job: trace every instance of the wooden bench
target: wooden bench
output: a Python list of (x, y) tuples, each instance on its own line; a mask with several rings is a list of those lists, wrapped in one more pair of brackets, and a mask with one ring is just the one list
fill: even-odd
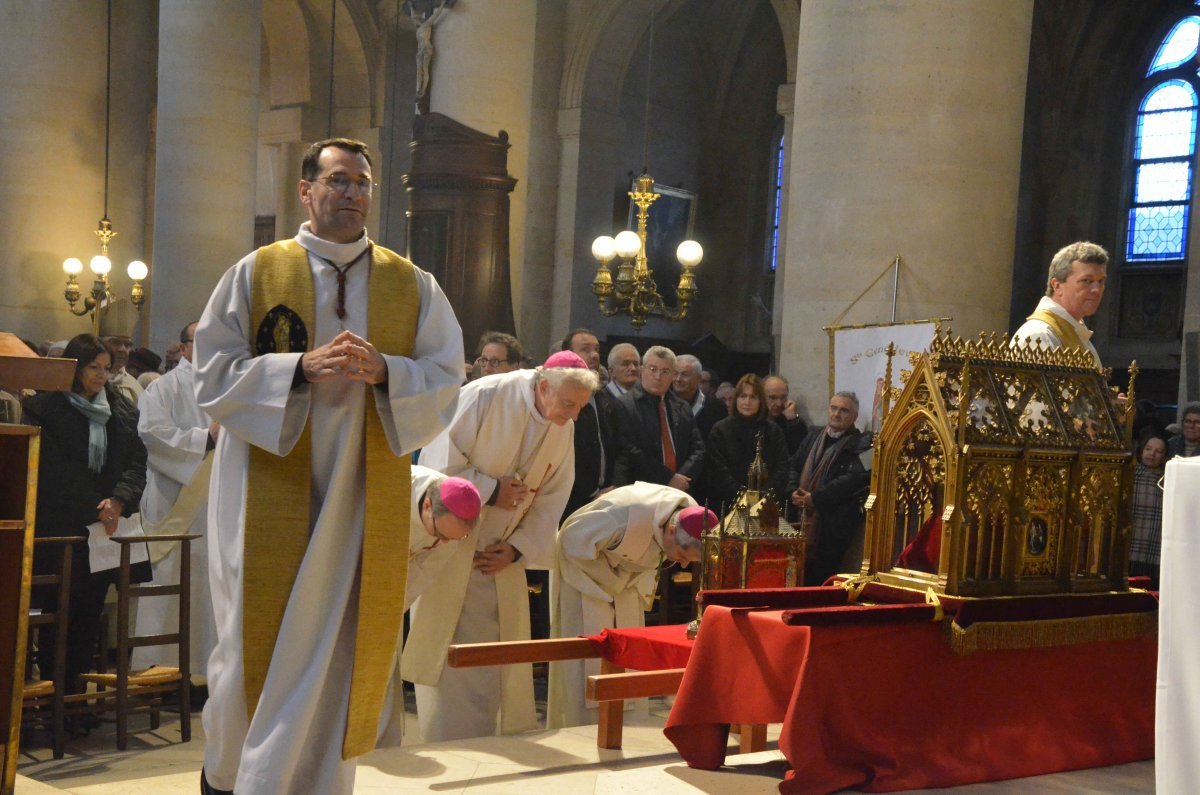
[[(598, 749), (620, 749), (622, 745), (624, 702), (628, 699), (673, 695), (678, 691), (685, 669), (681, 668), (647, 671), (629, 671), (606, 660), (601, 659), (601, 674), (587, 677), (586, 694), (588, 699), (599, 702)], [(577, 637), (553, 639), (451, 645), (448, 650), (447, 665), (456, 668), (602, 658), (594, 644), (589, 639)], [(764, 750), (766, 743), (766, 725), (731, 726), (740, 736), (739, 752), (746, 753)]]

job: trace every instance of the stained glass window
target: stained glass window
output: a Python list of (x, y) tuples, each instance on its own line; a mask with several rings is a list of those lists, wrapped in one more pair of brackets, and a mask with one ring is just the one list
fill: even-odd
[(1197, 48), (1200, 43), (1200, 17), (1189, 17), (1176, 24), (1163, 41), (1151, 64), (1148, 74), (1179, 66), (1192, 59), (1197, 54)]
[[(1132, 200), (1128, 210), (1125, 259), (1129, 263), (1176, 261), (1185, 259), (1188, 240), (1198, 107), (1195, 81), (1194, 65), (1200, 40), (1200, 17), (1189, 17), (1173, 27), (1157, 51), (1149, 73), (1166, 72), (1144, 94), (1137, 113), (1133, 150)], [(1186, 79), (1180, 72), (1190, 71)]]
[(1128, 235), (1130, 245), (1127, 260), (1137, 261), (1182, 259), (1185, 253), (1188, 212), (1187, 204), (1134, 207), (1130, 212)]
[(778, 262), (778, 247), (782, 192), (784, 176), (784, 167), (785, 137), (782, 132), (778, 135), (773, 156), (773, 187), (771, 195), (770, 218), (770, 225), (768, 231), (767, 263), (771, 273), (776, 270)]

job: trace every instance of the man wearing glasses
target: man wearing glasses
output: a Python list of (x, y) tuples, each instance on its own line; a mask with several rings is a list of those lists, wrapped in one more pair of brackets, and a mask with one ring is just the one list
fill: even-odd
[(617, 460), (614, 478), (616, 485), (624, 485), (639, 481), (667, 485), (684, 492), (693, 490), (696, 479), (702, 474), (705, 458), (705, 448), (690, 407), (670, 391), (675, 374), (675, 353), (663, 346), (651, 346), (643, 357), (640, 381), (618, 400), (620, 423), (621, 452)]
[(312, 144), (303, 159), (298, 195), (309, 216), (294, 238), (268, 245), (246, 256), (221, 278), (202, 316), (195, 337), (196, 388), (199, 407), (221, 424), (209, 502), (209, 565), (218, 640), (208, 669), (210, 697), (203, 714), (206, 739), (202, 791), (351, 794), (356, 757), (374, 748), (401, 630), (410, 528), (401, 518), (410, 512), (410, 455), (440, 433), (454, 414), (462, 375), (463, 333), (435, 278), (370, 239), (365, 228), (373, 192), (371, 153), (364, 143), (340, 137)]
[(506, 373), (519, 369), (523, 358), (523, 349), (519, 341), (513, 336), (505, 333), (493, 331), (487, 331), (481, 337), (479, 347), (480, 353), (475, 362), (481, 377), (498, 373)]
[(1192, 457), (1200, 454), (1200, 403), (1189, 403), (1184, 406), (1180, 424), (1182, 432), (1168, 441), (1168, 458), (1179, 457)]

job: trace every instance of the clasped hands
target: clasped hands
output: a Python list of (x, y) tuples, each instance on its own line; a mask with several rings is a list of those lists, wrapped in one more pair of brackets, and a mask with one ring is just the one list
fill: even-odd
[(799, 507), (809, 509), (814, 507), (811, 493), (802, 489), (798, 489), (792, 493), (790, 500), (793, 504)]
[(309, 382), (314, 383), (336, 379), (362, 381), (369, 384), (381, 384), (387, 381), (388, 373), (386, 361), (371, 343), (350, 331), (342, 331), (330, 342), (305, 353), (301, 359), (304, 377)]
[(474, 569), (483, 574), (493, 575), (497, 574), (517, 559), (517, 549), (511, 544), (504, 541), (498, 541), (488, 546), (483, 550), (474, 552)]

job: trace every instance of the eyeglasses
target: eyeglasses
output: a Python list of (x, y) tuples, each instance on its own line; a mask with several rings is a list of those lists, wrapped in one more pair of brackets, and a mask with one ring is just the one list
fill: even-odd
[(651, 376), (667, 375), (666, 376), (674, 375), (675, 370), (669, 367), (660, 367), (653, 365), (647, 365), (642, 366)]
[(335, 174), (308, 180), (312, 182), (321, 182), (327, 187), (340, 193), (346, 194), (352, 186), (356, 188), (359, 195), (370, 196), (377, 184), (372, 182), (369, 178), (365, 177), (354, 179), (344, 174)]
[(481, 366), (489, 366), (495, 368), (508, 363), (507, 359), (503, 360), (495, 358), (489, 358), (481, 356), (475, 360), (475, 364)]

